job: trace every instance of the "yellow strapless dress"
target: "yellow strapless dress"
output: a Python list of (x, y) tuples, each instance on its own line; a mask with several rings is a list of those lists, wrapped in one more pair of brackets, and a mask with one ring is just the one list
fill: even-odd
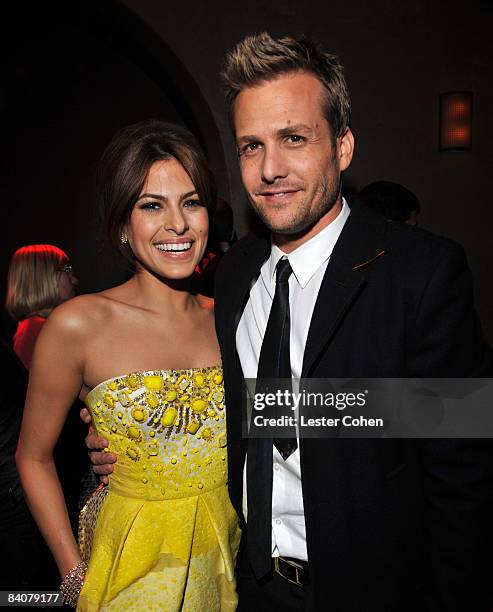
[(223, 378), (220, 366), (197, 369), (152, 371), (117, 377), (101, 383), (87, 395), (86, 404), (91, 413), (96, 431), (109, 440), (109, 450), (119, 457), (109, 481), (109, 491), (97, 520), (89, 567), (78, 604), (77, 610), (139, 610), (207, 612), (235, 610), (237, 603), (234, 567), (240, 534), (236, 515), (228, 497), (227, 484), (227, 458)]

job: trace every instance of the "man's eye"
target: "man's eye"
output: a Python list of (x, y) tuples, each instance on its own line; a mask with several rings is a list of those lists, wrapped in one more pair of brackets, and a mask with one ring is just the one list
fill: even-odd
[(250, 142), (252, 143), (248, 143), (241, 147), (239, 151), (240, 156), (243, 155), (247, 155), (253, 153), (259, 149), (261, 145), (257, 142)]
[(297, 144), (305, 141), (305, 138), (299, 135), (297, 135), (293, 134), (286, 137), (289, 143)]

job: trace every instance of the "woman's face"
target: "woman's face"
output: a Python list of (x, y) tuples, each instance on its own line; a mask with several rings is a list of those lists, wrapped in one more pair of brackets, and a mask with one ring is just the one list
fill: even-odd
[(75, 293), (75, 288), (78, 283), (78, 279), (73, 272), (72, 266), (68, 263), (60, 268), (57, 273), (58, 275), (58, 289), (61, 302), (66, 301), (74, 297)]
[(173, 159), (156, 162), (152, 165), (141, 193), (133, 209), (127, 229), (128, 240), (134, 254), (141, 266), (164, 278), (177, 280), (190, 277), (203, 255), (208, 237), (208, 212), (204, 204), (200, 202), (193, 183), (181, 164)]

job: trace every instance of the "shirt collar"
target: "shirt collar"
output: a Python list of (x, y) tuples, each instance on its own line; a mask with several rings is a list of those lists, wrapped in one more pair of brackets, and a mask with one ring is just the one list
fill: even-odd
[(270, 257), (262, 268), (261, 273), (266, 285), (271, 287), (274, 283), (275, 273), (277, 264), (282, 257), (287, 257), (293, 270), (293, 274), (302, 289), (304, 289), (313, 276), (322, 265), (328, 261), (351, 210), (343, 197), (341, 211), (337, 217), (321, 231), (288, 255), (272, 243)]

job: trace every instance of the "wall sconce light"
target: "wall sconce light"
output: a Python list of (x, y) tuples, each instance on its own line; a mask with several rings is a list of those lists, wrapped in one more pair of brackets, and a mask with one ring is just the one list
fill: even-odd
[(472, 148), (472, 92), (467, 92), (449, 92), (440, 95), (439, 139), (439, 151), (470, 151)]

